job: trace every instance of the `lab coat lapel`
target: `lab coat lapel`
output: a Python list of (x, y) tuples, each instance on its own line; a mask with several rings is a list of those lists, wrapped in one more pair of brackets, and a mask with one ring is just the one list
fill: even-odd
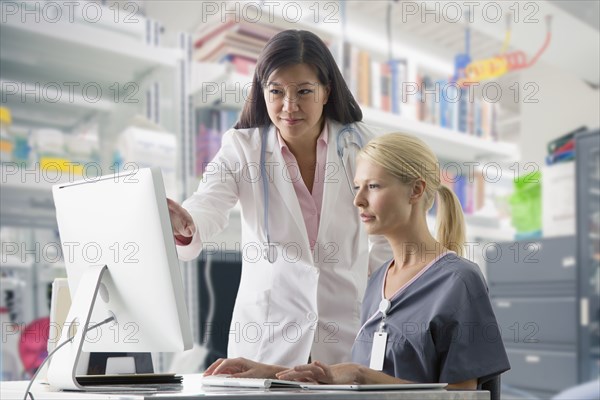
[[(302, 244), (306, 248), (310, 248), (307, 231), (297, 196), (286, 167), (285, 161), (279, 147), (275, 128), (272, 124), (269, 130), (266, 151), (266, 159), (267, 163), (272, 163), (274, 176), (272, 178), (272, 183), (269, 188), (279, 194), (289, 211), (301, 234)], [(278, 230), (274, 226), (281, 220), (270, 212), (269, 216), (272, 232)], [(277, 241), (276, 237), (272, 240)]]
[(323, 196), (317, 241), (323, 243), (322, 237), (328, 226), (337, 216), (334, 212), (340, 191), (347, 189), (346, 179), (343, 167), (337, 154), (337, 134), (342, 127), (339, 123), (331, 122), (328, 127), (328, 131), (329, 135), (328, 139), (327, 156), (324, 178), (325, 179)]

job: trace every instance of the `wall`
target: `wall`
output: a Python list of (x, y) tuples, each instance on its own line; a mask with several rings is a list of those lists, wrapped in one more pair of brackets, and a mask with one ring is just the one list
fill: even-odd
[[(521, 118), (521, 127), (519, 143), (522, 162), (535, 162), (541, 167), (545, 164), (546, 144), (550, 141), (562, 135), (583, 125), (593, 128), (600, 126), (600, 93), (578, 78), (565, 72), (552, 67), (537, 63), (534, 67), (521, 72), (520, 83), (522, 89), (526, 83), (532, 82), (538, 85), (540, 91), (532, 96), (539, 103), (525, 103), (522, 95), (520, 100)], [(521, 92), (530, 94), (534, 91), (529, 89)]]

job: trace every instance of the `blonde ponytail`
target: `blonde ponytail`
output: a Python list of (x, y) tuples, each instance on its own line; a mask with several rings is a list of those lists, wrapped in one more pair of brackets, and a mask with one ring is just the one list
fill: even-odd
[(437, 231), (437, 239), (442, 245), (450, 250), (455, 251), (458, 255), (462, 256), (465, 242), (465, 224), (464, 217), (460, 202), (455, 194), (446, 186), (440, 185), (438, 188), (438, 200), (437, 222), (438, 226)]
[(424, 199), (424, 212), (432, 207), (437, 193), (439, 201), (437, 217), (438, 230), (436, 239), (446, 248), (455, 251), (458, 255), (462, 255), (465, 242), (465, 224), (462, 209), (458, 199), (452, 191), (441, 184), (439, 162), (432, 150), (421, 140), (415, 136), (399, 133), (392, 133), (376, 137), (368, 142), (359, 153), (358, 157), (371, 161), (380, 166), (393, 175), (405, 182), (410, 182), (416, 179), (423, 179), (426, 183)]

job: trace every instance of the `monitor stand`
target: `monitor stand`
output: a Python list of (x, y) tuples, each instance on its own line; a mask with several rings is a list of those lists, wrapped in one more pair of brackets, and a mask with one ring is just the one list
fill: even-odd
[[(89, 329), (83, 329), (90, 324), (93, 307), (100, 290), (103, 274), (108, 270), (107, 266), (91, 266), (83, 273), (63, 327), (58, 345), (68, 341), (72, 337), (71, 341), (59, 349), (53, 354), (47, 373), (48, 382), (54, 387), (65, 390), (91, 391), (114, 391), (117, 386), (93, 387), (81, 385), (76, 378), (79, 375), (103, 375), (113, 373), (138, 373), (153, 374), (153, 370), (151, 353), (87, 353), (82, 351), (86, 333)], [(133, 370), (123, 370), (119, 364), (120, 360), (130, 361), (134, 363)], [(119, 391), (140, 391), (140, 387), (128, 386), (118, 386)], [(108, 368), (109, 361), (116, 361), (117, 368)]]
[(95, 300), (98, 294), (103, 274), (109, 269), (105, 266), (91, 266), (87, 268), (80, 281), (74, 297), (58, 343), (59, 345), (72, 338), (71, 342), (56, 351), (51, 360), (48, 369), (48, 383), (57, 388), (67, 390), (86, 390), (86, 388), (80, 385), (76, 379), (78, 363), (80, 359), (86, 332), (85, 328), (89, 325)]

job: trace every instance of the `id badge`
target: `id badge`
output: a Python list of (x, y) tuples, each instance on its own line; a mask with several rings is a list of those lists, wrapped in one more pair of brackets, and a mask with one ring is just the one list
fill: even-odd
[(374, 370), (381, 371), (383, 368), (386, 348), (387, 340), (387, 332), (378, 331), (374, 333), (373, 344), (371, 353), (370, 364), (370, 368)]

